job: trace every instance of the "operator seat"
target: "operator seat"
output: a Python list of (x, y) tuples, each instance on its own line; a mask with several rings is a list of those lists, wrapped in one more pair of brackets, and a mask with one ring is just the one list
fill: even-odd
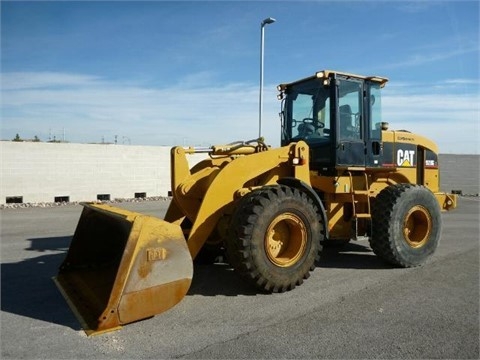
[(356, 131), (354, 127), (352, 127), (352, 113), (350, 105), (346, 104), (339, 107), (340, 119), (340, 138), (349, 139), (359, 139), (360, 134)]
[(340, 119), (340, 134), (343, 136), (347, 135), (348, 129), (348, 125), (352, 124), (351, 123), (351, 118), (352, 114), (350, 105), (346, 104), (347, 105), (342, 105), (339, 107)]

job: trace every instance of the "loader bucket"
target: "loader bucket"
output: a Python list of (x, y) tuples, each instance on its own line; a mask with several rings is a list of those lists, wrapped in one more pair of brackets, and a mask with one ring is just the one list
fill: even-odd
[(193, 273), (193, 264), (181, 227), (157, 218), (102, 204), (85, 204), (67, 255), (54, 280), (58, 287), (82, 325), (88, 336), (114, 330), (126, 324), (161, 313), (176, 305), (186, 294), (190, 286)]

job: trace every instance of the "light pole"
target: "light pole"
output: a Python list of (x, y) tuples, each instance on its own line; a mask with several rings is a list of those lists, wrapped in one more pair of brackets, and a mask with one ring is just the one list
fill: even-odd
[(276, 20), (270, 17), (265, 19), (261, 22), (261, 37), (260, 60), (260, 83), (259, 106), (259, 138), (261, 137), (262, 129), (262, 125), (263, 103), (263, 81), (264, 59), (264, 29), (265, 25), (271, 24), (275, 22)]

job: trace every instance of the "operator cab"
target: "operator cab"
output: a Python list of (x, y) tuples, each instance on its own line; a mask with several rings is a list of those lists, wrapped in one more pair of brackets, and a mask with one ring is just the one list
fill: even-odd
[(305, 141), (310, 146), (310, 166), (312, 170), (317, 170), (322, 173), (329, 173), (334, 172), (336, 168), (351, 167), (381, 167), (381, 123), (381, 97), (380, 90), (388, 80), (380, 77), (368, 77), (332, 71), (320, 71), (313, 76), (288, 84), (282, 84), (277, 87), (280, 92), (278, 97), (283, 100), (281, 116), (282, 120), (282, 146), (301, 140)]

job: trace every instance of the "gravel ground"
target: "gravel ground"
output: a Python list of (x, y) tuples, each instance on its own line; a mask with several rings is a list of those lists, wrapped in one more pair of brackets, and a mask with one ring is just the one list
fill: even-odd
[[(73, 206), (81, 204), (81, 202), (41, 202), (39, 203), (18, 203), (4, 204), (0, 204), (0, 209), (6, 209), (33, 208), (37, 207), (44, 208), (66, 206)], [(133, 203), (139, 203), (151, 201), (169, 201), (172, 199), (169, 197), (160, 197), (134, 198), (126, 198), (116, 199), (109, 201), (92, 201), (92, 203), (103, 204), (110, 204)]]
[[(240, 280), (232, 269), (224, 264), (195, 266), (193, 283), (187, 295), (180, 304), (160, 315), (128, 325), (118, 331), (88, 338), (52, 281), (66, 253), (83, 207), (73, 206), (1, 210), (1, 335), (0, 358), (5, 359), (232, 359), (321, 359), (431, 359), (479, 359), (479, 198), (460, 197), (457, 210), (441, 214), (444, 221), (442, 240), (432, 260), (420, 268), (402, 269), (387, 266), (375, 256), (365, 241), (353, 242), (340, 249), (326, 249), (317, 268), (303, 285), (288, 293), (268, 295), (258, 293)], [(162, 217), (170, 202), (162, 201), (123, 202), (116, 206)]]

